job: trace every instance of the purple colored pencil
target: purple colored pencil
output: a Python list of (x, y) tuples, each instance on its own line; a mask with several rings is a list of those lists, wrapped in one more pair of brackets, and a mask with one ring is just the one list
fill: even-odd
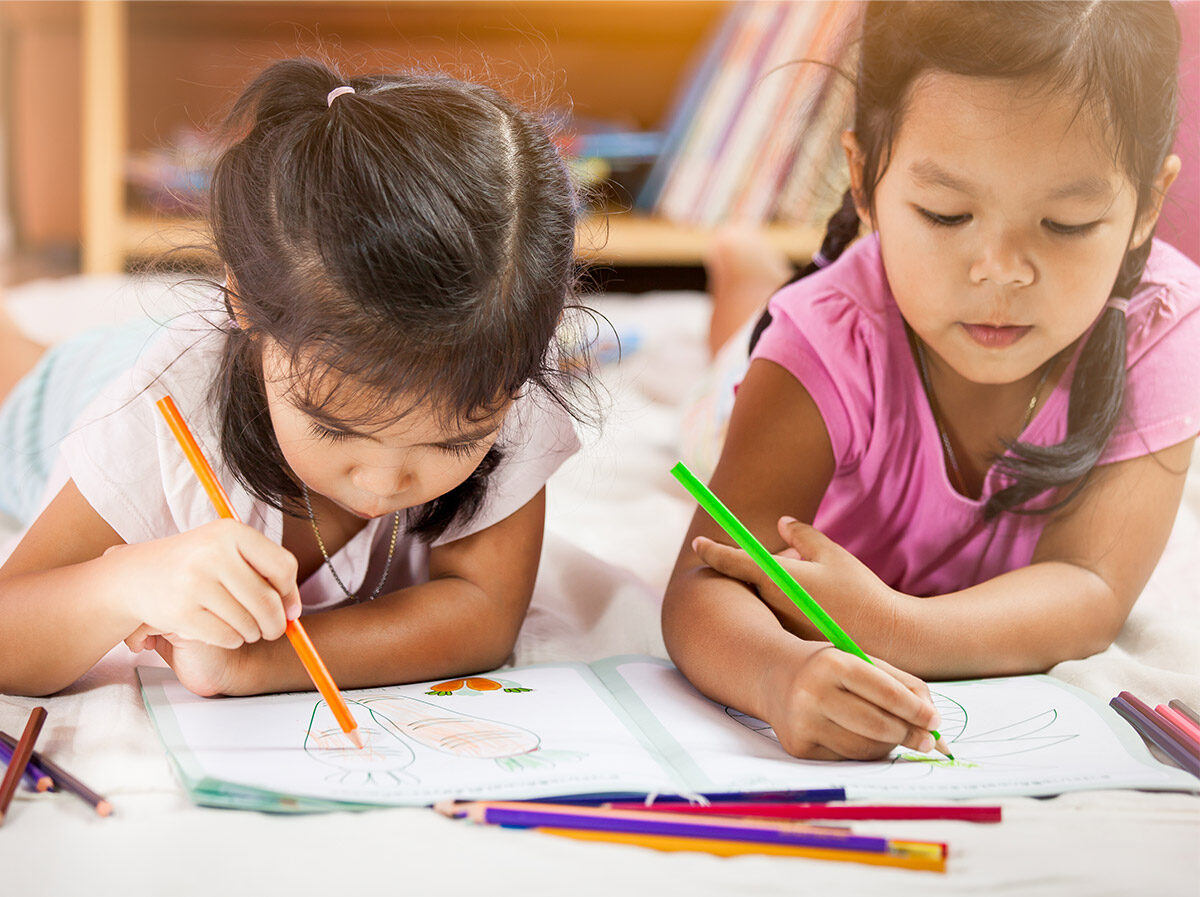
[[(53, 787), (52, 779), (31, 760), (25, 766), (22, 776), (30, 788), (39, 792), (49, 790)], [(13, 748), (0, 740), (0, 759), (6, 766), (12, 762)]]
[(885, 854), (890, 848), (888, 839), (879, 837), (786, 831), (780, 830), (664, 820), (645, 814), (646, 818), (625, 818), (620, 816), (584, 815), (578, 813), (486, 807), (481, 814), (484, 822), (509, 827), (548, 827), (699, 838), (710, 838), (782, 845), (818, 847)]
[[(35, 750), (31, 756), (31, 762), (35, 762), (41, 770), (50, 776), (56, 789), (60, 788), (75, 794), (92, 805), (96, 812), (103, 817), (112, 814), (112, 806), (105, 798), (93, 791), (76, 778)], [(6, 732), (0, 730), (0, 742), (15, 747), (15, 740)]]
[(1110, 705), (1146, 739), (1162, 750), (1179, 766), (1200, 779), (1200, 760), (1175, 741), (1162, 725), (1161, 720), (1149, 707), (1127, 691), (1124, 691), (1110, 701)]
[[(822, 788), (817, 789), (752, 792), (721, 792), (703, 794), (704, 799), (713, 804), (728, 803), (755, 803), (759, 802), (780, 803), (788, 802), (817, 803), (838, 802), (847, 800), (844, 788)], [(609, 795), (585, 797), (568, 796), (539, 799), (539, 801), (571, 806), (603, 806), (619, 802), (632, 804), (636, 802), (627, 797)], [(647, 807), (657, 807), (665, 805), (686, 805), (694, 803), (696, 799), (675, 795), (655, 795)]]

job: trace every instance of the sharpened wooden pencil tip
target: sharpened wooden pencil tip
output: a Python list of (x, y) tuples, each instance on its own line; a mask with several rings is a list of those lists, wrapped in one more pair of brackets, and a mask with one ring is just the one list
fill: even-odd
[(939, 738), (934, 745), (935, 750), (945, 755), (948, 759), (953, 760), (955, 759), (944, 739), (945, 738)]
[(352, 729), (346, 732), (347, 736), (357, 749), (362, 750), (365, 745), (357, 729)]

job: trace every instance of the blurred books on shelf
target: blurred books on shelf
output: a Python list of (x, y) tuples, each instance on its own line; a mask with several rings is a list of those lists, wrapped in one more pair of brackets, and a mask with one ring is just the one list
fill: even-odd
[(753, 1), (735, 4), (700, 54), (677, 99), (662, 140), (662, 148), (637, 198), (637, 210), (680, 224), (707, 227), (725, 223), (756, 224), (779, 222), (818, 226), (835, 210), (847, 185), (837, 134), (852, 123), (852, 88), (845, 74), (852, 72), (860, 4), (835, 0), (802, 3)]

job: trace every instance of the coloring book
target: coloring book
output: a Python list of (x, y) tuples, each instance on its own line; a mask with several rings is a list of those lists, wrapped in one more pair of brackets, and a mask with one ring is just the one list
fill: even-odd
[(189, 794), (199, 804), (282, 812), (388, 805), (427, 805), (442, 799), (528, 799), (573, 796), (639, 797), (650, 794), (705, 794), (843, 787), (849, 799), (935, 799), (1049, 795), (1074, 790), (1116, 788), (1200, 791), (1198, 779), (1156, 761), (1134, 731), (1099, 699), (1047, 676), (1026, 676), (931, 684), (931, 689), (955, 760), (898, 749), (883, 762), (805, 761), (787, 756), (767, 724), (705, 699), (669, 662), (646, 656), (620, 656), (591, 663), (547, 663), (447, 681), (343, 692), (366, 745), (361, 751), (351, 745), (317, 692), (236, 698), (199, 698), (182, 687), (168, 668), (138, 668), (145, 704)]

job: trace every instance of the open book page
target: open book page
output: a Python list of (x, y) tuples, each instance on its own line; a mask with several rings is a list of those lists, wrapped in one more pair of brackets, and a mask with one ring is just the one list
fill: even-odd
[(1122, 788), (1200, 791), (1200, 780), (1154, 759), (1135, 732), (1098, 698), (1044, 675), (930, 684), (931, 691), (942, 718), (940, 732), (949, 742), (955, 760), (899, 749), (882, 762), (802, 761), (789, 757), (765, 724), (703, 698), (671, 665), (649, 658), (611, 658), (592, 665), (637, 722), (658, 733), (654, 739), (659, 750), (695, 790), (710, 793), (845, 787), (848, 798), (927, 799), (1049, 795), (1076, 790)]
[(146, 705), (194, 800), (204, 804), (280, 811), (328, 809), (346, 805), (426, 805), (442, 799), (501, 799), (593, 794), (638, 795), (650, 792), (676, 792), (683, 786), (656, 759), (626, 722), (625, 714), (585, 664), (548, 664), (441, 682), (343, 692), (367, 746), (360, 751), (351, 746), (318, 694), (312, 692), (211, 700), (190, 694), (166, 668), (138, 668)]

